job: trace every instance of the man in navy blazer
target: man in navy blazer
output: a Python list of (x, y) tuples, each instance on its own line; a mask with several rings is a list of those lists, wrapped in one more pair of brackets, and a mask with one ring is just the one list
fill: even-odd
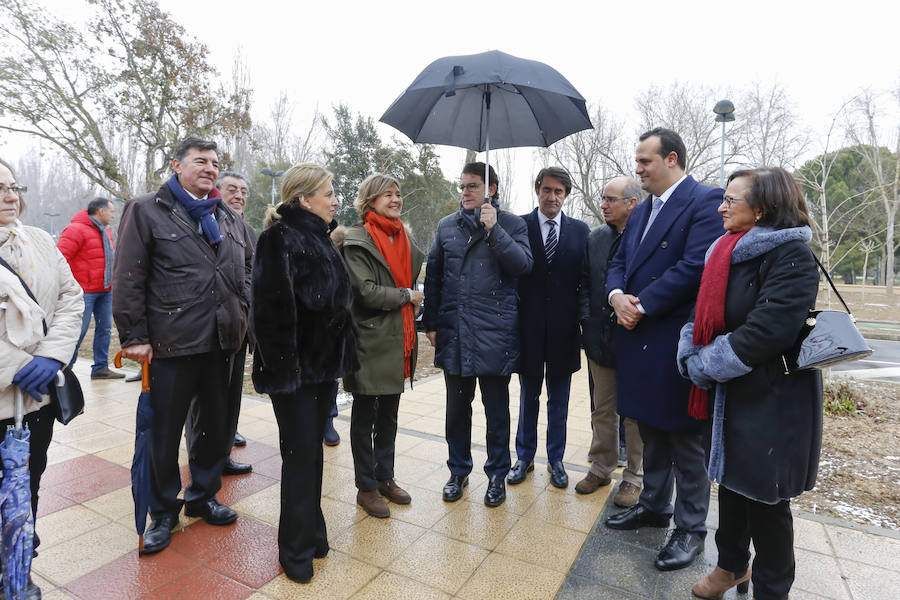
[(717, 209), (724, 191), (699, 184), (685, 173), (685, 146), (677, 132), (658, 127), (641, 135), (636, 154), (636, 172), (649, 198), (633, 211), (609, 270), (606, 290), (620, 326), (616, 330), (618, 413), (638, 421), (643, 444), (644, 486), (637, 505), (606, 520), (607, 527), (632, 530), (643, 526), (667, 527), (673, 513), (672, 498), (673, 481), (678, 493), (674, 508), (675, 529), (656, 559), (655, 566), (662, 571), (687, 567), (703, 549), (709, 498), (709, 485), (706, 468), (708, 421), (697, 421), (688, 415), (689, 382), (679, 375), (674, 357), (681, 328), (695, 303), (707, 248), (724, 230)]
[(526, 223), (534, 265), (532, 271), (519, 280), (519, 309), (520, 351), (519, 355), (520, 407), (516, 442), (517, 460), (506, 480), (511, 484), (521, 483), (532, 469), (537, 445), (537, 420), (541, 390), (546, 373), (547, 403), (547, 423), (546, 445), (551, 484), (558, 488), (568, 487), (568, 477), (563, 465), (571, 374), (580, 369), (580, 337), (578, 323), (578, 295), (580, 275), (589, 228), (582, 221), (566, 216), (561, 207), (573, 188), (569, 172), (556, 166), (541, 169), (534, 182), (540, 206), (522, 217)]

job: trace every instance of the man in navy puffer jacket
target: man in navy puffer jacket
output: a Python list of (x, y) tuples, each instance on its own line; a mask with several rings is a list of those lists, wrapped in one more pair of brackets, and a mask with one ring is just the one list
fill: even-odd
[(449, 450), (448, 466), (452, 475), (443, 490), (444, 501), (455, 501), (460, 498), (472, 468), (471, 443), (471, 408), (477, 379), (481, 390), (487, 423), (486, 441), (488, 457), (484, 470), (490, 480), (484, 500), (487, 506), (498, 506), (505, 501), (505, 478), (511, 465), (509, 446), (510, 427), (508, 383), (518, 361), (518, 278), (530, 272), (533, 262), (526, 225), (522, 218), (498, 209), (497, 203), (498, 176), (492, 167), (489, 172), (489, 191), (485, 193), (485, 164), (478, 162), (465, 165), (460, 179), (461, 205), (460, 211), (441, 219), (427, 262), (424, 323), (428, 337), (435, 349), (435, 364), (443, 369), (447, 391), (446, 434)]

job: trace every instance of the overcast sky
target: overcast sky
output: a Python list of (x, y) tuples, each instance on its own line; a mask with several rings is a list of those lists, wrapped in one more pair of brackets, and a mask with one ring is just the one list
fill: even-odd
[[(306, 125), (316, 105), (327, 115), (339, 101), (376, 120), (425, 66), (440, 56), (473, 53), (494, 49), (549, 64), (562, 73), (589, 102), (603, 102), (617, 117), (633, 119), (635, 95), (651, 85), (665, 86), (675, 81), (702, 84), (724, 97), (757, 81), (768, 84), (776, 81), (785, 87), (808, 128), (823, 132), (833, 113), (863, 87), (886, 91), (900, 85), (900, 53), (897, 42), (900, 9), (895, 1), (855, 0), (851, 2), (809, 1), (706, 2), (574, 1), (411, 1), (351, 2), (343, 0), (288, 2), (274, 0), (198, 2), (186, 0), (160, 0), (160, 5), (210, 48), (212, 61), (224, 77), (230, 73), (235, 55), (240, 49), (250, 69), (257, 118), (264, 117), (279, 91), (287, 90), (295, 104), (294, 118), (298, 129)], [(447, 148), (442, 154), (445, 175), (455, 179), (465, 151)], [(527, 149), (517, 150), (517, 176), (527, 187), (534, 152)], [(39, 0), (64, 16), (74, 3), (63, 0)], [(381, 134), (391, 136), (395, 130), (382, 124)]]

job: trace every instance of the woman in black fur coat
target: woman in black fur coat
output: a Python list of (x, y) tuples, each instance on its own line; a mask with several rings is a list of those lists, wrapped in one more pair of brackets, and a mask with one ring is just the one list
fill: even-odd
[(313, 577), (313, 558), (325, 557), (329, 549), (324, 518), (320, 507), (323, 467), (323, 436), (338, 378), (357, 370), (357, 329), (350, 312), (352, 292), (345, 264), (329, 238), (337, 200), (331, 183), (333, 175), (318, 165), (304, 163), (293, 166), (284, 174), (281, 205), (267, 211), (265, 229), (259, 238), (253, 271), (253, 319), (257, 340), (252, 376), (256, 391), (270, 395), (278, 425), (282, 460), (281, 509), (278, 540), (280, 564), (290, 579), (306, 583)]

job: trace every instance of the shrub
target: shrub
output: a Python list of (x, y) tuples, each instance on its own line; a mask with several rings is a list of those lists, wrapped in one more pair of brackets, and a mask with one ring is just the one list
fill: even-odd
[(824, 383), (824, 409), (827, 414), (834, 416), (854, 416), (857, 412), (865, 407), (866, 403), (859, 395), (858, 391), (854, 388), (851, 382), (843, 379), (830, 379)]

